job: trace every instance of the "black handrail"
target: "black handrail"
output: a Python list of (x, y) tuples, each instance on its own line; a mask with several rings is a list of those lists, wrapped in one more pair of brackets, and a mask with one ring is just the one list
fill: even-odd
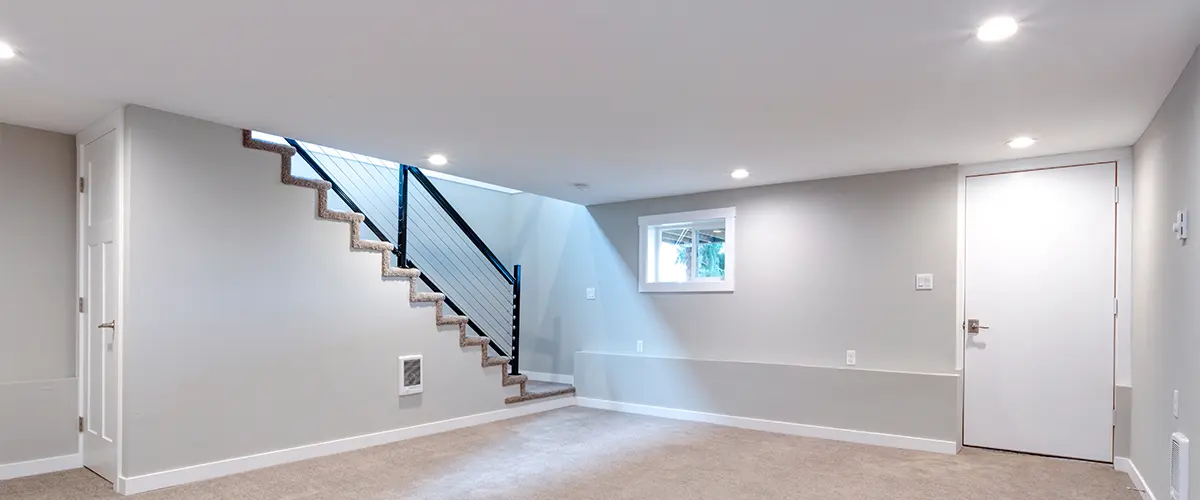
[[(346, 204), (351, 211), (361, 214), (364, 218), (364, 223), (375, 235), (381, 242), (392, 243), (384, 233), (322, 167), (309, 154), (297, 141), (289, 138), (285, 139), (321, 178), (331, 184), (333, 190)], [(509, 355), (500, 345), (468, 317), (468, 326), (479, 336), (488, 339), (489, 345), (501, 355)], [(420, 269), (418, 265), (404, 256), (400, 246), (394, 246), (393, 253), (399, 257), (398, 263), (404, 263), (407, 267)], [(445, 295), (434, 281), (425, 273), (421, 273), (420, 278), (433, 292)], [(407, 197), (407, 186), (402, 181), (400, 207), (402, 215), (406, 213)], [(468, 316), (446, 295), (444, 302), (456, 315)], [(405, 240), (403, 219), (401, 219), (400, 241)]]
[(455, 223), (506, 280), (511, 285), (515, 283), (515, 278), (506, 268), (503, 264), (470, 226), (436, 188), (428, 178), (416, 166), (403, 168), (411, 173), (417, 181), (421, 183), (429, 193)]

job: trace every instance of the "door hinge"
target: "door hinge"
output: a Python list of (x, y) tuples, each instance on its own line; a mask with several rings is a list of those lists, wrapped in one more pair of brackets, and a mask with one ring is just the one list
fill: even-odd
[(85, 178), (81, 177), (79, 179), (79, 192), (81, 193), (85, 193)]
[(1119, 195), (1120, 189), (1119, 191), (1119, 186), (1115, 186), (1117, 187), (1114, 187), (1114, 203), (1118, 203), (1119, 205)]
[(1113, 315), (1116, 316), (1118, 315), (1119, 307), (1119, 299), (1114, 297), (1113, 302)]
[(84, 313), (85, 311), (85, 305), (84, 298), (80, 297), (78, 300), (78, 312), (80, 313)]
[(78, 430), (80, 433), (84, 432), (85, 428), (85, 422), (84, 417), (80, 416), (78, 419)]

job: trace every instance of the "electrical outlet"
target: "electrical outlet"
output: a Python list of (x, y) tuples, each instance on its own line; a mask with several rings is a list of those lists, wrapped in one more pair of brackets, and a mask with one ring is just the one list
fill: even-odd
[(639, 339), (636, 343), (636, 350), (639, 354), (643, 352), (643, 341)]
[(586, 288), (586, 299), (589, 300), (595, 300), (596, 296), (596, 289), (592, 287), (588, 287), (590, 288)]
[(851, 366), (856, 366), (856, 350), (846, 350), (846, 365)]
[(1173, 394), (1173, 403), (1172, 401), (1173, 409), (1173, 414), (1176, 419), (1180, 418), (1179, 417), (1179, 391), (1174, 389)]

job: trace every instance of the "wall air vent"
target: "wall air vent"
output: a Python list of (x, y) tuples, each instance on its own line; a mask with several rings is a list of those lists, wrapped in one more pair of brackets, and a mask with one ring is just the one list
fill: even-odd
[(1177, 433), (1172, 434), (1171, 444), (1170, 479), (1172, 500), (1189, 500), (1188, 491), (1189, 451), (1189, 439), (1181, 433)]
[(399, 395), (402, 396), (420, 393), (423, 391), (423, 359), (421, 355), (413, 355), (399, 357), (400, 365), (400, 369), (399, 380), (400, 384)]

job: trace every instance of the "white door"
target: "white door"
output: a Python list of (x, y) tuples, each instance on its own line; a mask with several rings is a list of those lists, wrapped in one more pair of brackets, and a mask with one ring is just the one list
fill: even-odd
[(119, 261), (117, 247), (118, 215), (118, 132), (112, 130), (82, 147), (83, 171), (85, 191), (82, 195), (85, 247), (82, 266), (84, 299), (83, 386), (83, 462), (85, 466), (111, 482), (117, 478), (117, 363), (116, 332)]
[(979, 322), (978, 334), (968, 331), (964, 347), (964, 445), (1108, 462), (1112, 461), (1116, 215), (1116, 163), (1101, 164), (971, 177), (966, 179), (965, 274), (965, 317)]

